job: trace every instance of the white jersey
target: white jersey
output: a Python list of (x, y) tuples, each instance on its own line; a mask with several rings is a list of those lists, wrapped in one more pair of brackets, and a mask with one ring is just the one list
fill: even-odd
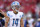
[(23, 16), (23, 12), (18, 12), (18, 14), (14, 14), (13, 11), (9, 11), (8, 10), (7, 15), (10, 19), (9, 23), (10, 21), (9, 26), (10, 27), (20, 27), (20, 21)]

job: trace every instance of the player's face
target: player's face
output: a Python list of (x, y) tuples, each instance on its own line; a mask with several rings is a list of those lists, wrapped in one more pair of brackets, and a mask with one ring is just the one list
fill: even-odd
[(18, 10), (17, 6), (14, 11), (14, 13), (18, 13), (19, 8)]
[(19, 8), (16, 7), (15, 11), (18, 12)]
[(14, 13), (17, 13), (19, 9), (19, 6), (14, 6), (13, 9), (14, 7), (13, 11), (14, 9)]

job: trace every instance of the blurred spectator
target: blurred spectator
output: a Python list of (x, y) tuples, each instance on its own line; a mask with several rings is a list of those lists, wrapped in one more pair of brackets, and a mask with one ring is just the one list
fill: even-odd
[(0, 4), (0, 9), (3, 9), (4, 8), (4, 4)]
[(26, 19), (25, 22), (24, 27), (29, 27), (28, 21)]
[(39, 19), (40, 17), (40, 10), (39, 12)]
[(5, 16), (0, 13), (0, 27), (3, 27), (5, 24), (5, 22), (2, 18)]
[(7, 12), (10, 8), (10, 6), (7, 6), (6, 8)]
[(35, 22), (35, 27), (40, 27), (40, 18), (38, 18), (36, 24)]
[(39, 5), (40, 4), (36, 5), (35, 12), (36, 12), (35, 16), (36, 14), (36, 18), (40, 17), (38, 16), (39, 14), (40, 9), (39, 11), (40, 8)]
[(28, 21), (29, 27), (33, 27), (33, 25), (34, 19), (33, 19), (31, 14), (29, 13), (28, 12), (26, 20)]

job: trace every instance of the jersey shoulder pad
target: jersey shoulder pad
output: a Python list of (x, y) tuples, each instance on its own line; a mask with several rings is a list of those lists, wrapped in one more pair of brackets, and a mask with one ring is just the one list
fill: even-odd
[(6, 13), (10, 13), (14, 11), (9, 11)]
[(21, 15), (25, 13), (22, 12), (19, 12)]
[(7, 16), (10, 16), (10, 13), (11, 15), (13, 11), (8, 11), (7, 14)]
[(21, 16), (19, 17), (23, 17), (24, 15), (24, 13), (23, 12), (19, 12), (19, 13)]

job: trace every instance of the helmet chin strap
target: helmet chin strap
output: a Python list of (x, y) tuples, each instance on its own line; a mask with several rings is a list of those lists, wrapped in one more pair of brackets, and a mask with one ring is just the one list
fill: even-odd
[(11, 9), (15, 10), (15, 7), (14, 7)]
[(11, 9), (15, 10), (17, 12), (19, 11), (13, 8)]
[(14, 10), (15, 10), (15, 8), (11, 8)]
[(16, 13), (17, 12), (19, 11), (15, 9)]
[(11, 8), (16, 11), (17, 12), (19, 11), (15, 9), (17, 8), (16, 7)]

